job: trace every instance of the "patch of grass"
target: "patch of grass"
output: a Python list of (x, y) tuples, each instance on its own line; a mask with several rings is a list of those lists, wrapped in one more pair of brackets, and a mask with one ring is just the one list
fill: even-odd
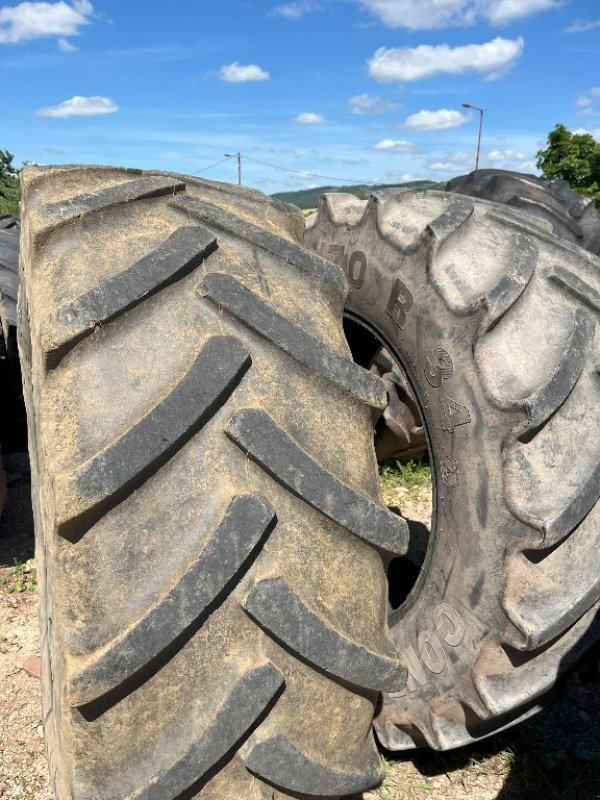
[(10, 594), (16, 593), (33, 592), (37, 591), (37, 584), (34, 558), (26, 561), (20, 562), (15, 559), (13, 567), (7, 567), (0, 570), (0, 587)]
[(400, 499), (409, 500), (413, 502), (417, 501), (423, 497), (424, 492), (429, 491), (431, 486), (431, 468), (427, 463), (412, 461), (403, 464), (397, 460), (393, 460), (380, 465), (379, 470), (380, 481), (385, 501), (392, 504)]

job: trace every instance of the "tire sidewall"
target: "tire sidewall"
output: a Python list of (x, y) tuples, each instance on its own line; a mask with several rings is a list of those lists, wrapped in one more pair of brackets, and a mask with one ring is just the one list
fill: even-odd
[(376, 728), (386, 747), (395, 744), (383, 730), (386, 726), (386, 705), (393, 703), (390, 720), (393, 730), (404, 715), (407, 722), (424, 715), (433, 715), (432, 707), (454, 702), (457, 685), (472, 707), (482, 706), (470, 676), (489, 632), (497, 633), (507, 624), (502, 608), (504, 549), (501, 530), (514, 531), (516, 521), (503, 502), (501, 444), (504, 432), (515, 424), (516, 416), (493, 408), (484, 396), (473, 354), (479, 323), (478, 315), (460, 317), (450, 310), (434, 288), (428, 276), (428, 246), (417, 247), (404, 254), (384, 240), (372, 220), (366, 219), (347, 236), (341, 226), (323, 225), (317, 250), (328, 258), (331, 245), (344, 248), (343, 264), (351, 285), (345, 313), (371, 328), (382, 343), (395, 354), (410, 380), (421, 409), (429, 445), (433, 487), (432, 535), (421, 574), (406, 601), (390, 618), (391, 633), (410, 675), (404, 691), (386, 697)]

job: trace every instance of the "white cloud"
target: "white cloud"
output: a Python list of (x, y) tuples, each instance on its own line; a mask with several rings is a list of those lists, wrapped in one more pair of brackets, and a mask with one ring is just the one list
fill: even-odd
[(270, 74), (259, 66), (254, 64), (242, 65), (234, 61), (232, 64), (222, 66), (220, 72), (220, 77), (223, 81), (231, 83), (238, 83), (254, 81), (264, 81), (270, 79)]
[(324, 117), (318, 114), (310, 112), (303, 112), (294, 117), (293, 120), (294, 122), (305, 125), (317, 125), (324, 124), (326, 121)]
[(410, 172), (400, 172), (399, 170), (395, 170), (391, 169), (387, 174), (388, 179), (393, 180), (399, 183), (411, 183), (414, 181), (419, 181), (426, 180), (426, 178), (419, 177), (418, 175), (414, 175)]
[(360, 4), (374, 15), (387, 26), (393, 28), (403, 27), (412, 30), (419, 30), (472, 25), (481, 19), (499, 25), (543, 11), (558, 7), (560, 0), (359, 0)]
[(492, 168), (497, 168), (523, 172), (532, 172), (537, 170), (534, 157), (530, 154), (525, 153), (508, 149), (505, 150), (493, 149), (484, 154), (484, 160), (488, 162)]
[(75, 45), (66, 39), (61, 37), (57, 42), (57, 47), (61, 52), (68, 53), (75, 52), (79, 49)]
[[(534, 157), (530, 154), (509, 149), (503, 150), (495, 149), (482, 152), (480, 167), (531, 173), (537, 171)], [(431, 171), (454, 175), (464, 174), (473, 171), (475, 164), (475, 148), (471, 150), (456, 151), (444, 154), (439, 158), (428, 162), (427, 166)]]
[(470, 120), (471, 116), (455, 110), (447, 109), (442, 109), (435, 111), (423, 110), (407, 117), (403, 125), (404, 128), (412, 130), (445, 130), (459, 127)]
[(273, 16), (279, 16), (291, 21), (295, 21), (301, 18), (306, 14), (317, 10), (321, 10), (321, 4), (312, 0), (296, 0), (298, 1), (286, 3), (273, 7), (269, 13)]
[(512, 68), (524, 50), (524, 41), (522, 37), (512, 40), (497, 37), (488, 43), (451, 47), (445, 44), (435, 46), (423, 45), (413, 48), (379, 48), (368, 62), (369, 74), (379, 82), (414, 81), (428, 78), (437, 74), (462, 74), (469, 71), (483, 74), (489, 79), (500, 77)]
[(436, 160), (431, 161), (426, 164), (430, 171), (458, 174), (466, 171), (470, 171), (474, 168), (475, 158), (475, 150), (471, 151), (457, 151), (452, 153), (448, 153)]
[(493, 0), (487, 4), (487, 9), (486, 16), (492, 24), (503, 25), (518, 19), (548, 10), (559, 7), (561, 0)]
[(600, 28), (600, 18), (595, 20), (577, 20), (573, 23), (567, 28), (565, 30), (566, 33), (578, 33), (585, 32), (599, 28)]
[(402, 140), (384, 139), (373, 146), (373, 149), (381, 151), (395, 151), (404, 152), (412, 150), (415, 146), (408, 141)]
[(383, 98), (365, 93), (356, 95), (350, 98), (348, 102), (352, 113), (358, 115), (375, 114), (384, 112), (395, 108), (396, 104)]
[(591, 116), (600, 112), (600, 87), (594, 87), (586, 92), (580, 94), (576, 100), (576, 105), (579, 109), (581, 115)]
[(89, 18), (93, 11), (93, 5), (87, 0), (76, 0), (71, 5), (61, 0), (57, 2), (22, 2), (14, 6), (0, 7), (0, 44), (12, 44), (35, 39), (55, 36), (60, 37), (78, 36), (80, 27), (89, 23)]
[(401, 183), (414, 182), (412, 181), (420, 180), (418, 177), (410, 173), (405, 173), (397, 171), (391, 171), (386, 174), (393, 179), (399, 178)]
[(304, 171), (299, 171), (295, 173), (299, 178), (303, 180), (314, 181), (314, 176), (312, 173)]
[(74, 97), (59, 104), (38, 110), (36, 114), (40, 116), (58, 118), (65, 118), (79, 116), (94, 116), (117, 112), (118, 107), (110, 98), (99, 96), (86, 97), (78, 96)]
[(506, 150), (500, 150), (497, 149), (491, 150), (487, 153), (487, 158), (490, 162), (495, 163), (508, 161), (517, 162), (527, 161), (531, 159), (531, 156), (527, 156), (526, 154), (508, 149)]
[(600, 128), (593, 129), (583, 128), (577, 128), (572, 131), (573, 134), (584, 134), (582, 135), (589, 134), (595, 139), (600, 142)]

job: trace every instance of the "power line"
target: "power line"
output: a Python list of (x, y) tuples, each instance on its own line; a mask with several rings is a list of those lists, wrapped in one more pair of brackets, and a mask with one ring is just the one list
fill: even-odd
[(344, 178), (329, 176), (303, 171), (293, 169), (269, 163), (249, 156), (245, 154), (240, 154), (246, 159), (271, 168), (300, 175), (306, 177), (313, 177), (322, 179), (339, 181), (343, 183), (366, 184), (371, 184), (373, 180), (349, 178)]
[(252, 162), (277, 170), (295, 174), (304, 177), (309, 177), (335, 181), (347, 184), (369, 184), (373, 183), (373, 179), (345, 178), (323, 175), (302, 170), (298, 170), (274, 164), (260, 160), (239, 152), (234, 154), (228, 154), (222, 159), (191, 174), (196, 175), (211, 169), (233, 158), (237, 158), (238, 162), (238, 182), (241, 182), (241, 159), (244, 158)]
[(207, 166), (200, 169), (195, 172), (189, 173), (192, 175), (197, 175), (201, 173), (211, 169), (229, 160), (233, 156), (226, 156), (226, 157), (212, 164)]

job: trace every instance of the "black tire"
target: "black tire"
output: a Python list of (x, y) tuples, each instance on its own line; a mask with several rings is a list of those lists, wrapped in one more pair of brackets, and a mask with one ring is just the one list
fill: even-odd
[[(394, 362), (393, 358), (384, 346), (371, 358), (370, 371), (382, 378), (387, 392), (388, 403), (381, 416), (375, 422), (375, 433), (374, 444), (378, 462), (382, 463), (393, 459), (404, 463), (421, 458), (427, 449), (425, 433), (420, 417), (419, 409), (414, 401), (406, 377)], [(355, 360), (361, 356), (353, 354)], [(350, 339), (351, 350), (353, 343)]]
[(0, 320), (5, 338), (8, 338), (8, 327), (15, 327), (17, 323), (17, 313), (16, 306), (17, 302), (19, 278), (18, 274), (19, 246), (20, 231), (18, 218), (9, 217), (13, 224), (1, 225), (7, 220), (0, 220)]
[(15, 215), (7, 214), (2, 214), (0, 217), (0, 229), (9, 229), (19, 227), (19, 217)]
[(559, 179), (550, 182), (533, 175), (501, 170), (488, 169), (475, 171), (469, 174), (452, 179), (446, 185), (446, 191), (452, 192), (513, 206), (528, 213), (537, 219), (547, 224), (554, 233), (596, 254), (600, 253), (600, 217), (593, 197), (583, 196), (571, 190), (569, 182)]
[(19, 218), (12, 216), (0, 217), (0, 402), (1, 406), (0, 419), (0, 445), (4, 453), (27, 450), (25, 411), (23, 399), (16, 330), (17, 320), (17, 302), (19, 278), (19, 239), (20, 235)]
[(410, 673), (406, 691), (386, 694), (375, 725), (380, 741), (392, 751), (426, 744), (441, 751), (474, 742), (532, 713), (563, 672), (599, 637), (600, 469), (600, 386), (597, 357), (600, 302), (600, 259), (544, 230), (534, 228), (503, 206), (445, 193), (383, 191), (362, 204), (349, 195), (326, 195), (304, 241), (317, 253), (339, 253), (353, 286), (346, 308), (353, 326), (360, 323), (393, 353), (405, 369), (419, 401), (428, 436), (434, 495), (432, 531), (421, 571), (407, 599), (390, 617), (391, 631)]
[(389, 637), (384, 609), (386, 582), (383, 555), (405, 549), (406, 526), (380, 503), (370, 425), (372, 408), (386, 404), (382, 383), (351, 361), (340, 324), (347, 285), (342, 271), (295, 244), (302, 231), (301, 215), (255, 192), (170, 174), (94, 167), (27, 169), (23, 176), (23, 267), (19, 331), (30, 431), (34, 510), (42, 604), (44, 716), (53, 779), (59, 800), (174, 799), (252, 800), (257, 797), (338, 796), (362, 791), (381, 780), (381, 766), (370, 728), (378, 687), (400, 687), (406, 677)]

